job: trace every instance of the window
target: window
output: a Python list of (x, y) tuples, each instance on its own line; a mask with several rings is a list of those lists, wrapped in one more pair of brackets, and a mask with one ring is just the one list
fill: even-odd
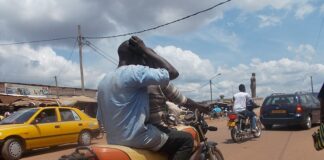
[(34, 114), (35, 113), (39, 110), (37, 109), (23, 109), (18, 111), (13, 113), (13, 114), (6, 118), (1, 121), (0, 124), (20, 124), (24, 123), (30, 119)]
[(55, 122), (57, 121), (57, 117), (56, 114), (55, 109), (45, 109), (43, 110), (37, 115), (36, 120), (38, 120), (38, 123), (50, 123)]
[(60, 113), (62, 121), (76, 121), (80, 120), (80, 118), (75, 111), (68, 109), (60, 109)]
[(268, 105), (286, 105), (295, 104), (296, 100), (295, 102), (295, 97), (293, 96), (276, 96), (274, 97), (270, 97), (267, 99), (265, 104)]

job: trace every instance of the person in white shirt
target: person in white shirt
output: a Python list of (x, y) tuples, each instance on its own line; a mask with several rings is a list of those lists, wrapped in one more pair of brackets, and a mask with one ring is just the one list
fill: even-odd
[(246, 106), (247, 102), (252, 99), (250, 95), (247, 93), (246, 92), (244, 84), (240, 84), (239, 87), (239, 92), (235, 94), (234, 93), (233, 101), (234, 99), (234, 104), (233, 108), (234, 112), (240, 113), (249, 117), (251, 121), (252, 129), (252, 131), (255, 131), (256, 129), (256, 119), (255, 114), (254, 112), (247, 109)]

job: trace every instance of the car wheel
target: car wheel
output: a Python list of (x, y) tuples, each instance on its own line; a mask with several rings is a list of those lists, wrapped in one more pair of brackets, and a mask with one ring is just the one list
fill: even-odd
[(303, 123), (303, 128), (306, 129), (310, 129), (312, 126), (312, 120), (310, 116), (308, 115), (306, 118), (306, 120), (304, 124)]
[(21, 141), (15, 138), (11, 138), (7, 140), (6, 140), (2, 148), (1, 154), (2, 152), (2, 157), (6, 160), (19, 160), (23, 153), (24, 149), (23, 145), (22, 145)]
[(88, 131), (82, 131), (79, 136), (78, 143), (79, 145), (83, 146), (87, 146), (91, 144), (91, 133)]
[(266, 124), (268, 125), (264, 125), (264, 128), (267, 130), (273, 129), (272, 128), (273, 125), (271, 124)]

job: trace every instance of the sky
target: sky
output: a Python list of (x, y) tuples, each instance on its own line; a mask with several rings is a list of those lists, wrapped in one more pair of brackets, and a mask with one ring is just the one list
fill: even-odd
[[(223, 95), (228, 98), (238, 91), (239, 84), (245, 84), (249, 93), (251, 73), (256, 73), (257, 97), (265, 97), (273, 93), (290, 93), (298, 91), (311, 91), (311, 76), (314, 91), (318, 92), (324, 81), (324, 2), (319, 0), (233, 0), (211, 10), (172, 24), (136, 35), (142, 39), (144, 43), (170, 62), (179, 71), (180, 75), (173, 83), (187, 96), (195, 100), (210, 100), (210, 79), (212, 83), (212, 99), (216, 99)], [(80, 87), (79, 49), (75, 37), (77, 37), (77, 26), (81, 25), (81, 33), (84, 38), (83, 53), (83, 63), (85, 84), (85, 88), (96, 89), (98, 84), (105, 74), (116, 69), (118, 61), (117, 47), (131, 36), (95, 39), (90, 37), (105, 37), (143, 30), (170, 22), (184, 17), (218, 4), (222, 0), (207, 0), (203, 1), (189, 0), (166, 0), (162, 1), (150, 0), (94, 0), (90, 1), (82, 0), (71, 0), (67, 1), (59, 0), (0, 0), (0, 81), (32, 84), (55, 85), (54, 77), (57, 76), (59, 86), (70, 87)], [(69, 37), (64, 40), (49, 41), (37, 43), (14, 44), (14, 43), (53, 39), (62, 37)]]

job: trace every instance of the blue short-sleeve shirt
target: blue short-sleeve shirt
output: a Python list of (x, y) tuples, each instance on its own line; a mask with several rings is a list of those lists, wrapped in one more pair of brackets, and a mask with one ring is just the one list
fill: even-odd
[(107, 133), (107, 140), (109, 144), (123, 145), (138, 148), (143, 148), (153, 150), (159, 150), (167, 140), (167, 135), (152, 125), (147, 123), (149, 116), (149, 97), (147, 91), (147, 86), (152, 85), (167, 85), (169, 82), (169, 75), (166, 69), (155, 69), (139, 65), (130, 65), (117, 68), (114, 72), (107, 74), (100, 83), (98, 89), (98, 110), (100, 117), (99, 118), (102, 122)]

